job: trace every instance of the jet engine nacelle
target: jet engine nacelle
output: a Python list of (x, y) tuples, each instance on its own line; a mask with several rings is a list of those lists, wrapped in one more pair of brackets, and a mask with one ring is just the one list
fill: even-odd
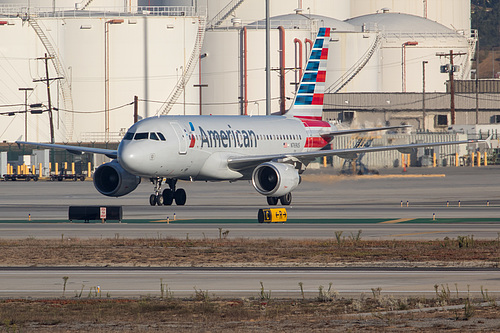
[(289, 164), (273, 162), (268, 162), (261, 164), (254, 169), (252, 176), (252, 183), (254, 187), (260, 194), (272, 197), (279, 197), (289, 193), (299, 185), (300, 181), (300, 177), (297, 169), (295, 169), (293, 165)]
[(141, 178), (130, 173), (123, 169), (116, 159), (100, 166), (95, 171), (93, 179), (95, 188), (102, 194), (107, 196), (116, 197), (125, 195), (135, 190), (140, 183)]

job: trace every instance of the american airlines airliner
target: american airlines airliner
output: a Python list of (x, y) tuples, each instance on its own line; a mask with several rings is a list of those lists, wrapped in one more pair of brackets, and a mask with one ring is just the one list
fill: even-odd
[[(202, 181), (227, 181), (250, 180), (256, 191), (267, 198), (268, 205), (289, 205), (292, 200), (292, 191), (300, 184), (300, 177), (309, 163), (318, 157), (334, 155), (345, 158), (356, 158), (358, 153), (392, 150), (408, 153), (419, 147), (424, 147), (477, 142), (477, 140), (399, 145), (395, 146), (371, 147), (328, 150), (321, 150), (338, 135), (385, 130), (406, 127), (398, 126), (345, 130), (340, 130), (322, 118), (330, 28), (320, 28), (312, 49), (293, 104), (286, 114), (277, 116), (162, 116), (143, 119), (130, 127), (116, 150), (18, 141), (17, 143), (65, 149), (73, 153), (91, 153), (104, 154), (114, 160), (98, 167), (93, 176), (95, 188), (103, 195), (117, 197), (125, 195), (136, 189), (142, 178), (149, 178), (154, 185), (154, 192), (149, 199), (150, 205), (184, 205), (186, 201), (186, 192), (176, 186), (178, 180)], [(162, 191), (162, 183), (167, 183), (168, 187)]]

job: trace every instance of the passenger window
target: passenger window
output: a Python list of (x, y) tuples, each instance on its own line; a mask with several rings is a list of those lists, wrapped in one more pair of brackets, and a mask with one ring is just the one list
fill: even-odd
[(134, 136), (134, 133), (132, 132), (127, 132), (124, 137), (123, 139), (126, 140), (132, 140)]
[(142, 132), (140, 133), (136, 133), (134, 139), (137, 140), (141, 140), (148, 139), (148, 134), (150, 133), (146, 132)]
[(150, 135), (150, 139), (152, 140), (159, 141), (159, 139), (156, 133), (155, 132), (151, 132)]
[(157, 132), (157, 134), (161, 141), (166, 141), (165, 137), (164, 136), (161, 132)]

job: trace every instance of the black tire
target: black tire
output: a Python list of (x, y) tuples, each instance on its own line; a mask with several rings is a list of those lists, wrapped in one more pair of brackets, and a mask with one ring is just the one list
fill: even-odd
[(38, 181), (38, 176), (35, 176), (33, 179), (35, 182)]
[(81, 181), (85, 181), (85, 176), (83, 175), (81, 175), (80, 178)]
[(284, 205), (290, 205), (292, 200), (292, 196), (291, 192), (290, 192), (285, 195), (280, 197), (281, 204)]
[(172, 205), (174, 198), (174, 192), (170, 189), (165, 189), (162, 194), (163, 196), (163, 204), (166, 205)]
[(57, 180), (60, 181), (64, 180), (63, 179), (63, 177), (62, 176), (58, 176)]
[(277, 197), (267, 197), (267, 203), (272, 206), (276, 206), (278, 202), (279, 198)]
[(158, 194), (156, 197), (156, 203), (158, 206), (162, 206), (164, 202), (164, 199), (162, 194)]
[(174, 194), (174, 198), (177, 205), (181, 205), (179, 206), (185, 205), (187, 198), (187, 197), (186, 193), (184, 189), (177, 189)]
[(149, 200), (149, 202), (151, 206), (155, 206), (156, 204), (156, 196), (155, 194), (151, 194)]

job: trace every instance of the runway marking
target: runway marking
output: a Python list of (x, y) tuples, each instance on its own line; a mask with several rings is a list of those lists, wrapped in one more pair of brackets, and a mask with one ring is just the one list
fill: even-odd
[(441, 233), (445, 233), (449, 231), (442, 230), (441, 231), (437, 231), (423, 232), (412, 233), (400, 234), (392, 235), (392, 237), (401, 237), (408, 236), (421, 235), (430, 234)]
[(381, 222), (379, 223), (382, 224), (392, 224), (404, 222), (408, 221), (415, 220), (415, 218), (402, 218), (400, 219), (392, 220)]

